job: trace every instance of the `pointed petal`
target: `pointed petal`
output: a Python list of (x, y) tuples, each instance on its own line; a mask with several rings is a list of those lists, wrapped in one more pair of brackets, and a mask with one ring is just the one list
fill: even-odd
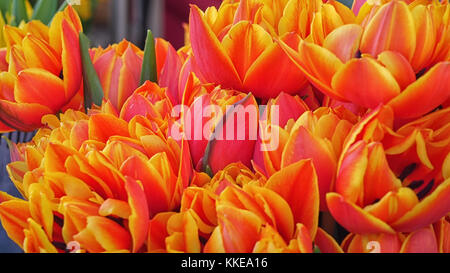
[(316, 174), (311, 160), (302, 160), (298, 162), (285, 167), (270, 177), (265, 186), (281, 195), (286, 200), (290, 206), (294, 217), (294, 223), (303, 223), (308, 229), (312, 238), (314, 238), (317, 230), (319, 211), (319, 189)]
[(401, 90), (405, 89), (405, 88), (416, 80), (415, 74), (409, 62), (404, 56), (399, 53), (392, 51), (384, 51), (378, 55), (377, 60), (389, 70), (396, 80), (399, 85)]
[(339, 245), (332, 236), (327, 233), (322, 229), (319, 227), (316, 234), (314, 241), (314, 244), (319, 248), (321, 253), (343, 253), (343, 251)]
[[(450, 97), (450, 62), (442, 62), (432, 67), (428, 72), (406, 88), (403, 92), (388, 103), (393, 109), (397, 118), (411, 118), (420, 116), (429, 112), (443, 103)], [(429, 92), (429, 90), (433, 90), (433, 92)]]
[(431, 194), (424, 198), (421, 202), (395, 222), (390, 225), (398, 231), (405, 232), (411, 232), (424, 227), (431, 224), (435, 222), (447, 214), (450, 210), (450, 179), (447, 179), (438, 186)]
[(402, 1), (392, 1), (381, 7), (367, 25), (364, 32), (361, 43), (361, 52), (371, 54), (372, 56), (376, 56), (380, 53), (387, 50), (395, 51), (400, 53), (409, 60), (412, 58), (416, 47), (416, 38), (415, 25), (407, 4)]
[[(257, 98), (273, 98), (281, 92), (285, 92), (289, 94), (296, 94), (305, 85), (307, 81), (303, 74), (289, 58), (284, 52), (279, 44), (271, 42), (264, 51), (251, 65), (246, 72), (244, 80), (244, 90), (252, 92)], [(292, 45), (298, 45), (298, 36), (292, 34), (281, 38), (286, 43)]]
[(400, 87), (388, 69), (379, 64), (375, 60), (368, 58), (362, 58), (360, 59), (353, 59), (346, 63), (334, 76), (331, 85), (335, 91), (354, 103), (369, 108), (375, 108), (381, 103), (386, 103), (400, 93)]
[(0, 217), (2, 225), (8, 235), (17, 245), (22, 246), (25, 236), (23, 230), (28, 227), (27, 220), (29, 218), (31, 218), (28, 202), (21, 200), (11, 200), (0, 203)]
[(204, 20), (200, 10), (197, 6), (191, 6), (190, 19), (189, 17), (190, 35), (192, 45), (192, 49), (197, 65), (200, 69), (202, 74), (208, 81), (220, 83), (225, 87), (239, 88), (242, 84), (238, 74), (230, 58), (227, 54), (217, 38), (208, 25)]
[(18, 103), (37, 103), (49, 107), (53, 112), (57, 112), (66, 102), (64, 91), (63, 82), (60, 78), (52, 74), (45, 70), (36, 68), (24, 69), (19, 73), (14, 93), (15, 99)]
[(131, 210), (131, 214), (129, 218), (128, 217), (129, 222), (128, 223), (133, 243), (132, 251), (137, 253), (143, 245), (147, 237), (148, 228), (149, 224), (149, 215), (146, 197), (143, 190), (136, 180), (130, 177), (127, 177), (125, 187), (127, 191), (128, 195), (128, 202), (130, 206)]
[(408, 236), (403, 243), (402, 247), (400, 251), (402, 253), (438, 253), (438, 246), (435, 234), (431, 226), (427, 228), (423, 228), (412, 233), (408, 235)]
[(122, 136), (129, 137), (128, 130), (128, 123), (125, 121), (108, 114), (97, 114), (90, 117), (89, 122), (89, 139), (93, 140), (97, 140), (102, 142), (106, 142), (111, 136)]
[(336, 193), (327, 193), (327, 201), (328, 207), (335, 220), (346, 229), (351, 232), (360, 234), (377, 233), (385, 233), (394, 234), (395, 232), (389, 225), (365, 211), (359, 207), (354, 204), (347, 201), (340, 195)]
[(354, 24), (347, 24), (349, 25), (344, 25), (332, 31), (325, 39), (323, 43), (323, 47), (331, 51), (344, 63), (355, 57), (359, 48), (360, 42), (363, 32), (363, 30), (361, 26)]

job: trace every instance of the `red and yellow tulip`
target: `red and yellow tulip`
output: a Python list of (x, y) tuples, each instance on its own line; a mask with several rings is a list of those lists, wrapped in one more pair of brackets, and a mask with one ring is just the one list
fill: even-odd
[(448, 214), (449, 210), (450, 180), (448, 176), (448, 155), (450, 151), (450, 144), (448, 120), (450, 108), (438, 111), (404, 126), (396, 131), (392, 130), (393, 119), (392, 110), (388, 107), (380, 107), (370, 113), (352, 129), (343, 146), (343, 151), (339, 161), (336, 184), (334, 193), (328, 193), (326, 197), (329, 210), (335, 219), (350, 232), (361, 234), (383, 233), (392, 234), (396, 232), (412, 232), (426, 227)]
[(44, 115), (56, 113), (69, 103), (81, 87), (81, 64), (78, 34), (82, 29), (80, 20), (73, 8), (69, 6), (62, 12), (56, 14), (49, 28), (38, 21), (31, 21), (18, 27), (13, 27), (8, 25), (4, 26), (4, 36), (7, 45), (6, 60), (8, 64), (8, 70), (1, 72), (0, 121), (0, 131), (9, 131), (13, 130), (32, 131), (41, 126), (41, 119)]
[(449, 30), (450, 6), (434, 2), (428, 5), (414, 2), (408, 6), (405, 2), (395, 0), (382, 5), (372, 5), (370, 11), (359, 13), (361, 24), (346, 24), (335, 29), (326, 35), (322, 44), (309, 41), (301, 41), (297, 47), (292, 47), (280, 40), (280, 44), (296, 65), (316, 87), (331, 98), (343, 101), (348, 101), (367, 108), (375, 108), (381, 103), (390, 105), (394, 111), (396, 118), (415, 118), (428, 113), (448, 100), (450, 94), (449, 85), (450, 74), (449, 51)]

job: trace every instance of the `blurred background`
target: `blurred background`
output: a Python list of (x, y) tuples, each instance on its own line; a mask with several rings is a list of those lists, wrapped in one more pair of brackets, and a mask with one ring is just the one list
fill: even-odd
[[(100, 46), (105, 47), (112, 43), (120, 42), (123, 39), (128, 39), (143, 49), (147, 31), (147, 29), (151, 29), (155, 37), (161, 37), (167, 40), (177, 49), (184, 45), (184, 31), (183, 24), (188, 22), (189, 14), (189, 4), (196, 4), (203, 10), (210, 6), (220, 7), (221, 0), (67, 0), (74, 4), (81, 4), (74, 6), (79, 13), (83, 21), (85, 33), (87, 33), (91, 40), (91, 46), (95, 47)], [(0, 190), (19, 197), (19, 194), (10, 180), (5, 167), (9, 162), (9, 151), (5, 139), (0, 139), (0, 184)], [(20, 248), (8, 238), (2, 227), (0, 225), (0, 253), (22, 252)], [(14, 142), (25, 142), (31, 140), (32, 134), (23, 134), (19, 132), (14, 132), (5, 136)], [(338, 0), (350, 7), (354, 0)], [(34, 5), (34, 0), (29, 0)]]

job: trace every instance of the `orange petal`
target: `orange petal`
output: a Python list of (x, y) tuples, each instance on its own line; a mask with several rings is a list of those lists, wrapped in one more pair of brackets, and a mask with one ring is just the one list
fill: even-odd
[(364, 177), (368, 164), (368, 151), (367, 146), (364, 141), (359, 141), (349, 148), (349, 149), (342, 157), (341, 163), (338, 171), (335, 188), (337, 193), (350, 202), (361, 205), (363, 204), (364, 184)]
[(384, 51), (378, 55), (377, 60), (382, 64), (389, 70), (396, 80), (399, 85), (401, 90), (405, 89), (405, 88), (416, 80), (415, 74), (409, 62), (404, 56), (399, 53), (392, 51)]
[(270, 177), (265, 186), (281, 195), (286, 200), (290, 206), (294, 217), (294, 223), (302, 223), (308, 228), (311, 238), (314, 238), (318, 226), (319, 206), (319, 191), (317, 177), (311, 160), (302, 160), (300, 161), (285, 167)]
[(82, 76), (81, 64), (80, 47), (78, 37), (78, 32), (63, 18), (61, 29), (62, 33), (62, 56), (61, 54), (63, 71), (64, 82), (65, 98), (68, 102), (76, 93), (79, 89), (81, 84)]
[(390, 225), (398, 231), (405, 232), (411, 232), (424, 227), (433, 223), (437, 221), (442, 217), (446, 215), (450, 210), (450, 179), (447, 179), (438, 186), (432, 193), (427, 196), (418, 204), (414, 208), (408, 212), (395, 222)]
[(37, 103), (49, 107), (53, 112), (57, 112), (66, 102), (64, 91), (63, 82), (60, 78), (52, 74), (45, 70), (36, 68), (24, 69), (19, 73), (14, 93), (16, 101), (20, 103)]
[(242, 85), (238, 74), (230, 58), (227, 54), (217, 38), (203, 18), (201, 10), (196, 6), (192, 4), (189, 21), (191, 44), (195, 59), (197, 65), (201, 71), (202, 75), (209, 81), (213, 82), (220, 83), (225, 87), (233, 87), (238, 89)]
[(22, 246), (24, 241), (25, 237), (23, 230), (28, 227), (27, 220), (29, 218), (31, 218), (28, 202), (21, 200), (11, 200), (0, 203), (0, 217), (2, 225), (8, 235), (17, 245)]
[(395, 234), (394, 230), (387, 224), (379, 219), (370, 214), (354, 204), (347, 201), (339, 194), (335, 193), (327, 193), (327, 201), (328, 207), (335, 220), (347, 230), (351, 232), (360, 234), (377, 233), (384, 233)]
[(381, 200), (374, 204), (366, 207), (363, 209), (366, 211), (389, 224), (393, 222), (398, 219), (413, 208), (413, 207), (419, 203), (419, 201), (414, 191), (408, 188), (402, 187), (398, 191), (394, 192), (392, 191), (386, 194)]
[(258, 241), (262, 223), (259, 217), (258, 217), (252, 212), (228, 206), (220, 205), (217, 209), (218, 220), (223, 242), (224, 249), (226, 252), (237, 253), (248, 253), (252, 251), (256, 242)]
[(42, 226), (46, 233), (49, 238), (52, 239), (53, 231), (53, 222), (54, 218), (53, 214), (52, 205), (50, 200), (51, 196), (46, 193), (50, 190), (46, 188), (40, 183), (34, 183), (29, 186), (28, 193), (29, 191), (30, 212), (32, 216), (36, 221), (40, 225)]
[(368, 53), (375, 56), (384, 51), (389, 50), (395, 51), (400, 53), (409, 60), (412, 58), (416, 47), (416, 37), (415, 26), (413, 18), (407, 4), (402, 1), (392, 1), (381, 7), (370, 21), (366, 27), (361, 42), (361, 49), (362, 53)]
[(57, 54), (50, 46), (48, 43), (31, 35), (27, 35), (22, 42), (22, 45), (25, 58), (29, 67), (39, 68), (44, 69), (50, 72), (56, 76), (59, 76), (62, 67), (59, 59)]
[(433, 54), (434, 49), (436, 45), (436, 32), (434, 27), (433, 20), (431, 14), (426, 5), (416, 5), (411, 11), (415, 23), (416, 37), (416, 46), (415, 53), (411, 61), (411, 66), (413, 67), (414, 71), (418, 72), (424, 67), (425, 67), (430, 60)]
[(166, 244), (165, 240), (169, 235), (167, 229), (167, 223), (170, 218), (176, 213), (174, 212), (164, 212), (158, 214), (152, 219), (151, 219), (149, 223), (149, 227), (147, 245), (148, 252), (162, 252), (166, 251)]
[[(420, 116), (429, 112), (443, 103), (450, 97), (450, 62), (441, 62), (431, 68), (428, 72), (406, 88), (403, 92), (388, 103), (393, 109), (397, 118), (411, 118)], [(433, 90), (433, 92), (429, 92), (429, 90)]]
[(299, 51), (297, 52), (282, 41), (278, 41), (278, 42), (282, 48), (290, 58), (312, 83), (316, 87), (323, 92), (335, 99), (340, 100), (345, 100), (343, 96), (332, 89), (331, 86), (332, 79), (335, 74), (343, 65), (340, 59), (330, 51), (316, 44), (301, 41), (299, 45)]
[(96, 140), (103, 142), (105, 142), (112, 136), (117, 136), (115, 135), (129, 137), (128, 130), (128, 123), (125, 121), (108, 114), (97, 114), (90, 117), (89, 122), (89, 139)]
[(108, 216), (119, 217), (124, 219), (128, 219), (131, 214), (131, 209), (128, 203), (124, 201), (110, 198), (109, 198), (103, 202), (98, 211), (98, 215), (107, 217)]
[[(248, 69), (243, 79), (244, 89), (250, 92), (259, 98), (273, 98), (281, 92), (285, 92), (289, 94), (296, 94), (305, 85), (307, 81), (303, 74), (289, 58), (284, 52), (279, 44), (273, 43), (271, 42), (266, 49), (253, 63)], [(298, 36), (292, 34), (281, 38), (286, 43), (291, 45), (298, 44)]]
[(126, 177), (125, 187), (127, 191), (128, 195), (128, 202), (131, 209), (131, 214), (129, 218), (128, 217), (129, 222), (128, 223), (133, 243), (132, 251), (137, 252), (143, 245), (147, 237), (148, 228), (149, 224), (149, 214), (146, 197), (144, 192), (142, 188), (137, 181), (130, 177)]
[[(259, 25), (250, 23), (249, 21), (241, 21), (235, 25), (233, 25), (222, 41), (222, 45), (224, 49), (228, 54), (235, 67), (240, 79), (244, 79), (247, 71), (255, 61), (267, 48), (273, 44), (271, 36)], [(242, 50), (244, 48), (247, 50)]]
[(303, 159), (311, 159), (317, 174), (319, 186), (320, 198), (320, 205), (322, 210), (326, 209), (325, 197), (326, 193), (330, 191), (335, 178), (337, 160), (332, 149), (328, 143), (316, 136), (312, 135), (312, 133), (304, 127), (302, 126), (292, 132), (284, 148), (282, 158), (281, 166), (284, 167)]
[(332, 31), (325, 39), (323, 43), (323, 47), (331, 51), (344, 63), (355, 57), (359, 48), (360, 41), (362, 36), (363, 30), (361, 26), (354, 24), (349, 24), (340, 27)]
[(319, 249), (321, 253), (343, 253), (343, 251), (339, 245), (332, 236), (327, 233), (322, 229), (319, 227), (316, 234), (314, 241), (314, 243)]
[(424, 228), (415, 231), (408, 236), (403, 243), (402, 247), (400, 251), (402, 253), (438, 253), (438, 246), (435, 234), (432, 227)]
[(346, 63), (334, 76), (331, 85), (335, 91), (354, 103), (369, 108), (375, 108), (381, 103), (386, 103), (400, 93), (400, 87), (388, 69), (379, 64), (374, 60), (370, 58), (362, 58), (360, 59), (353, 59)]
[[(127, 250), (131, 248), (131, 238), (129, 233), (121, 226), (112, 220), (104, 217), (98, 216), (89, 216), (87, 219), (87, 225), (86, 229), (90, 231), (95, 238), (95, 239), (106, 251)], [(77, 235), (73, 238), (77, 240)]]

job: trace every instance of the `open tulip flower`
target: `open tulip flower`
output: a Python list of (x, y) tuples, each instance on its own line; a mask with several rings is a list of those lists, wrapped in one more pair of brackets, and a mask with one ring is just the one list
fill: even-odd
[(361, 234), (373, 234), (380, 233), (393, 234), (397, 232), (413, 232), (426, 227), (446, 216), (450, 210), (450, 178), (448, 174), (450, 146), (448, 119), (449, 108), (438, 111), (404, 126), (397, 131), (392, 130), (393, 119), (392, 110), (387, 106), (376, 108), (356, 125), (352, 129), (343, 146), (343, 151), (339, 161), (335, 188), (336, 192), (328, 193), (326, 197), (329, 210), (335, 219), (350, 232)]
[[(307, 110), (297, 118), (295, 114), (290, 121), (283, 122), (279, 125), (276, 124), (260, 125), (264, 129), (260, 130), (263, 136), (259, 139), (255, 149), (254, 160), (254, 168), (264, 174), (269, 176), (291, 164), (303, 159), (311, 159), (317, 172), (319, 184), (320, 198), (320, 206), (321, 210), (326, 210), (325, 196), (334, 186), (338, 159), (341, 153), (343, 143), (353, 125), (357, 121), (357, 117), (343, 107), (334, 109), (323, 107), (312, 112)], [(272, 142), (274, 137), (277, 137), (279, 143), (277, 149), (264, 149)], [(285, 105), (280, 105), (280, 109), (284, 109), (285, 113), (289, 108)], [(280, 115), (280, 121), (286, 120), (285, 115)], [(264, 135), (269, 133), (269, 137)]]
[(0, 206), (0, 217), (5, 228), (11, 238), (27, 252), (48, 252), (63, 251), (71, 241), (77, 241), (84, 250), (89, 252), (110, 251), (139, 251), (146, 240), (149, 218), (159, 212), (171, 211), (179, 207), (184, 188), (188, 186), (191, 175), (191, 164), (187, 141), (182, 141), (180, 145), (175, 141), (162, 135), (160, 130), (154, 131), (151, 123), (144, 116), (138, 115), (128, 122), (105, 110), (93, 112), (90, 116), (70, 109), (59, 118), (52, 115), (43, 118), (49, 128), (40, 129), (32, 143), (23, 145), (19, 148), (21, 160), (12, 163), (7, 167), (12, 179), (26, 200), (19, 199), (3, 194)]
[(64, 11), (57, 13), (49, 27), (38, 21), (31, 21), (18, 27), (4, 25), (4, 37), (7, 45), (6, 58), (8, 69), (0, 74), (1, 95), (0, 100), (0, 131), (9, 131), (13, 130), (32, 131), (41, 126), (41, 119), (44, 115), (58, 112), (71, 101), (80, 88), (82, 80), (80, 50), (78, 39), (78, 34), (82, 29), (81, 23), (78, 16), (70, 5)]
[(183, 195), (180, 213), (160, 213), (151, 220), (148, 245), (152, 246), (150, 252), (230, 252), (234, 253), (245, 252), (290, 252), (311, 253), (313, 249), (313, 244), (325, 252), (342, 252), (341, 248), (328, 234), (318, 227), (318, 196), (317, 179), (311, 160), (303, 160), (291, 165), (275, 174), (267, 180), (238, 164), (233, 164), (228, 166), (204, 184), (187, 188)]
[(331, 98), (352, 103), (367, 108), (375, 108), (381, 103), (391, 106), (394, 111), (396, 119), (404, 119), (415, 118), (428, 113), (447, 101), (450, 95), (450, 48), (448, 43), (450, 22), (450, 6), (436, 1), (427, 5), (422, 2), (415, 1), (408, 6), (405, 2), (394, 0), (380, 6), (366, 4), (358, 15), (363, 18), (359, 20), (361, 24), (346, 24), (336, 28), (325, 37), (322, 44), (312, 41), (302, 40), (297, 47), (293, 47), (280, 40), (280, 44), (296, 65), (316, 87)]
[(92, 49), (91, 53), (94, 66), (103, 88), (105, 98), (110, 100), (113, 106), (120, 111), (120, 110), (127, 99), (135, 90), (139, 85), (142, 63), (143, 53), (140, 49), (130, 42), (124, 40), (117, 44), (111, 45), (104, 49), (100, 47)]

